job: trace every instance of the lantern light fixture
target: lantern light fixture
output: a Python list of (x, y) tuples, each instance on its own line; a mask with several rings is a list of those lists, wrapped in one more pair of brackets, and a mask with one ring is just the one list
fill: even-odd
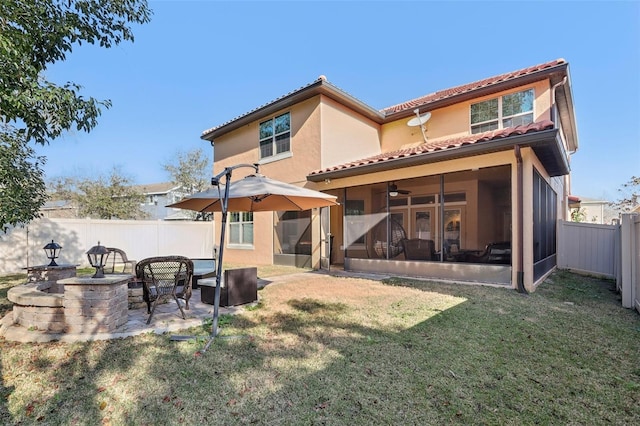
[(109, 252), (107, 248), (103, 246), (101, 246), (99, 240), (97, 245), (92, 247), (89, 251), (86, 252), (88, 259), (92, 267), (96, 268), (96, 273), (91, 278), (104, 278), (104, 267), (106, 260), (106, 256)]
[(56, 244), (52, 238), (51, 242), (44, 246), (43, 248), (46, 254), (46, 257), (51, 260), (48, 266), (58, 266), (56, 262), (55, 263), (55, 259), (59, 257), (60, 252), (62, 248), (57, 242)]

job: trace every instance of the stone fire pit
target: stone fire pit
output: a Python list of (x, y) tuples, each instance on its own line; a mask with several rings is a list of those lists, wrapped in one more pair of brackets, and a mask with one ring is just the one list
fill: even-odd
[(28, 268), (28, 283), (8, 289), (7, 297), (13, 304), (13, 323), (31, 329), (54, 333), (111, 333), (127, 322), (129, 299), (128, 282), (131, 277), (127, 274), (109, 275), (104, 278), (76, 277), (76, 265), (59, 265)]

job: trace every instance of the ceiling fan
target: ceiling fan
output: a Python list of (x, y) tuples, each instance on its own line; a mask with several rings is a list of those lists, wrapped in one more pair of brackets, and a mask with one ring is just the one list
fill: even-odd
[(389, 196), (394, 197), (400, 195), (398, 194), (406, 195), (411, 193), (411, 191), (407, 190), (398, 189), (397, 185), (393, 181), (391, 185), (389, 185), (388, 190)]

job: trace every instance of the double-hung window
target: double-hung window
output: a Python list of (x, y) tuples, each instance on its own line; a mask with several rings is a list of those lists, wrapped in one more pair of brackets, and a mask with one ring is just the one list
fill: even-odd
[(229, 212), (229, 244), (248, 245), (253, 245), (253, 212)]
[(529, 124), (533, 122), (533, 106), (534, 92), (532, 88), (527, 90), (505, 95), (498, 98), (492, 99), (477, 103), (471, 105), (470, 113), (471, 117), (471, 133), (479, 133), (497, 129)]
[(262, 159), (285, 153), (290, 151), (290, 133), (291, 129), (290, 122), (290, 112), (277, 116), (269, 120), (259, 123), (259, 134), (260, 158)]

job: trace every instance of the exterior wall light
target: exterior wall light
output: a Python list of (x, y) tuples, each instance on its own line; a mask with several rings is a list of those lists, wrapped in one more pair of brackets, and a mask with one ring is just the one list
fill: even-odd
[(62, 248), (59, 244), (55, 243), (53, 239), (50, 244), (49, 243), (43, 247), (44, 250), (46, 254), (46, 257), (50, 259), (51, 261), (48, 266), (58, 266), (56, 262), (55, 263), (55, 258), (58, 258), (60, 252)]
[(106, 259), (105, 258), (109, 252), (107, 248), (103, 246), (101, 246), (99, 240), (97, 245), (92, 247), (89, 251), (86, 252), (88, 259), (92, 267), (96, 268), (96, 273), (91, 278), (104, 278), (104, 267)]

